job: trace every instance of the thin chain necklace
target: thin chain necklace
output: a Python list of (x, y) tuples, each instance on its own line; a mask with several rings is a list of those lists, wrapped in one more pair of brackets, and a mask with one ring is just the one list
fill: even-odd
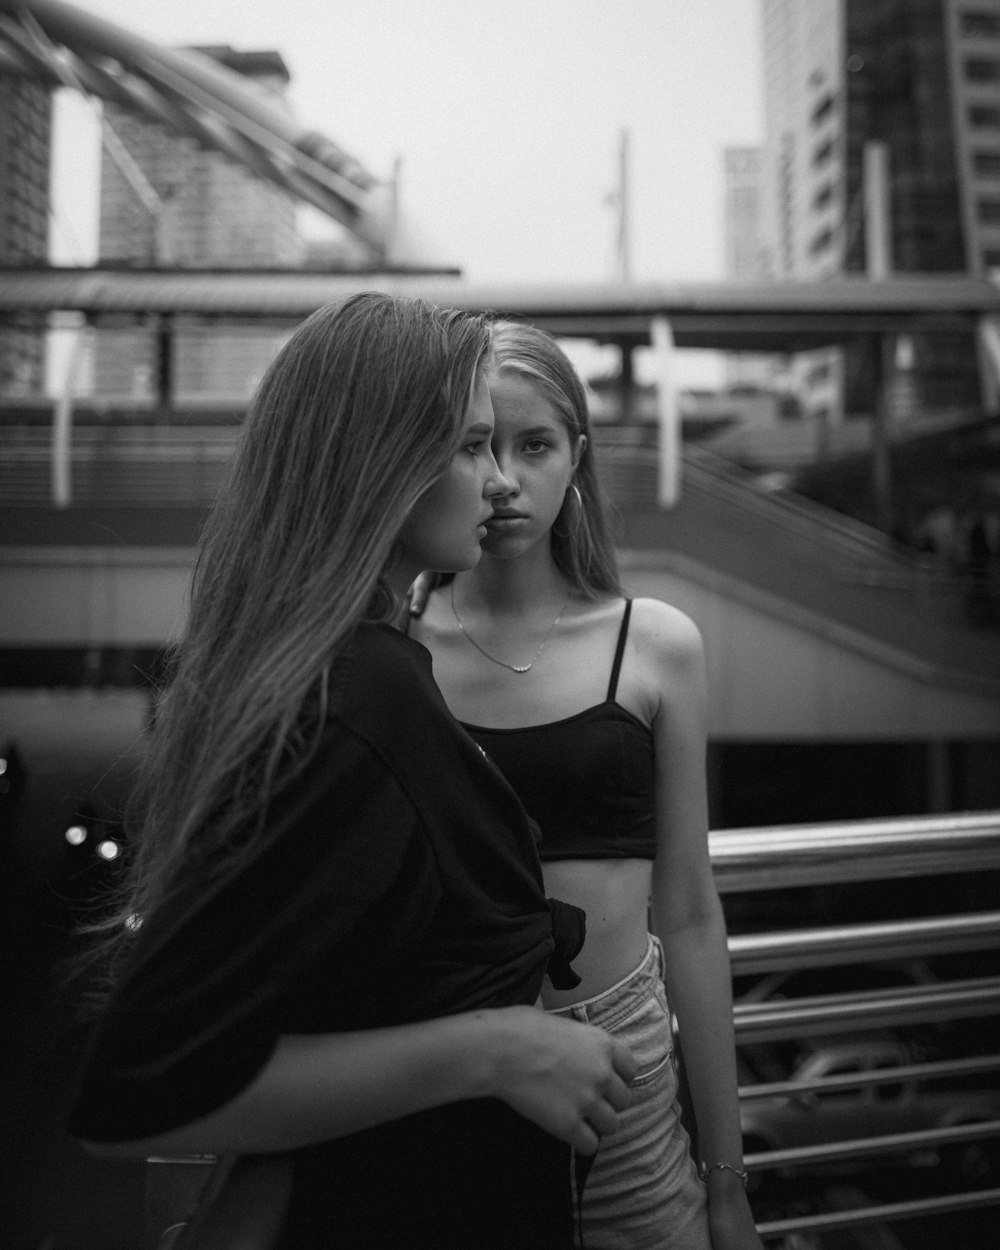
[(470, 644), (486, 658), (496, 664), (518, 674), (528, 673), (539, 658), (555, 628), (561, 619), (569, 603), (570, 595), (566, 599), (557, 615), (548, 628), (540, 645), (534, 655), (528, 663), (523, 665), (510, 664), (493, 656), (488, 652), (470, 635), (460, 617), (454, 601), (454, 580), (450, 586), (450, 597), (452, 611), (460, 630)]

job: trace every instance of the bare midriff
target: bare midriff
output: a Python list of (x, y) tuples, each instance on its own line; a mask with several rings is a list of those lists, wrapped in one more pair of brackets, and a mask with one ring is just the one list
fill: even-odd
[(581, 978), (581, 984), (572, 990), (556, 990), (546, 981), (542, 995), (544, 1006), (549, 1009), (564, 1007), (602, 993), (631, 973), (645, 955), (648, 943), (648, 903), (651, 891), (652, 861), (642, 859), (604, 860), (562, 860), (546, 862), (543, 866), (546, 894), (583, 908), (587, 916), (587, 937), (582, 951), (573, 961), (573, 969)]

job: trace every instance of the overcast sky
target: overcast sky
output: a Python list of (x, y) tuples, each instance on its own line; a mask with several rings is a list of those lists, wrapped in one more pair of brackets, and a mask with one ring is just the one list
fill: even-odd
[[(722, 277), (722, 163), (724, 147), (759, 142), (762, 132), (760, 0), (271, 0), (83, 0), (78, 6), (164, 45), (227, 43), (241, 50), (274, 49), (281, 53), (291, 74), (290, 98), (297, 120), (330, 136), (377, 175), (387, 177), (400, 158), (402, 213), (426, 260), (459, 265), (470, 280), (602, 280), (614, 277), (616, 217), (608, 196), (615, 190), (619, 133), (629, 132), (631, 272), (635, 281)], [(72, 99), (62, 99), (56, 115), (55, 259), (70, 263), (94, 259), (98, 139), (92, 114)]]

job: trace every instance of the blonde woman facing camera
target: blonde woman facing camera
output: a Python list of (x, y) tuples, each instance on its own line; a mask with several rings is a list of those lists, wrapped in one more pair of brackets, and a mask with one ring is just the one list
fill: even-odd
[(131, 879), (107, 931), (112, 982), (71, 1118), (71, 1130), (97, 1153), (113, 1156), (203, 1153), (280, 1156), (291, 1176), (272, 1242), (283, 1250), (361, 1250), (429, 1243), (450, 1250), (570, 1247), (572, 1240), (571, 1147), (587, 1154), (614, 1125), (635, 1066), (626, 1048), (598, 1029), (554, 1019), (534, 1006), (556, 946), (531, 826), (515, 795), (449, 713), (432, 679), (429, 656), (395, 627), (402, 595), (421, 567), (463, 571), (476, 565), (501, 478), (490, 448), (494, 414), (484, 380), (492, 337), (483, 318), (380, 295), (362, 295), (318, 312), (298, 329), (273, 362), (251, 404), (228, 483), (209, 521), (197, 565), (188, 627), (144, 759)]
[[(546, 988), (543, 1002), (555, 1016), (599, 1024), (628, 1045), (640, 1066), (617, 1130), (603, 1138), (582, 1194), (582, 1242), (587, 1250), (756, 1250), (761, 1246), (746, 1199), (737, 1103), (730, 975), (724, 921), (708, 858), (705, 768), (705, 680), (702, 641), (692, 621), (664, 602), (623, 596), (605, 520), (588, 431), (585, 392), (569, 360), (551, 337), (532, 327), (498, 323), (488, 381), (495, 417), (493, 448), (502, 475), (480, 562), (424, 598), (418, 590), (409, 632), (433, 654), (435, 675), (450, 708), (511, 783), (540, 829), (546, 891), (586, 909), (587, 941), (573, 965), (583, 980), (575, 989)], [(679, 1117), (670, 1014), (676, 1013), (698, 1130), (699, 1159), (695, 1161)]]

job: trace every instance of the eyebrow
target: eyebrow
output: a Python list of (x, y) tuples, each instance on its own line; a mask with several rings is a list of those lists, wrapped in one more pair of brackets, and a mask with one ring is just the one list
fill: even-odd
[(557, 431), (560, 427), (561, 423), (553, 421), (554, 422), (539, 424), (516, 431), (519, 437), (529, 437), (541, 434), (550, 434)]

